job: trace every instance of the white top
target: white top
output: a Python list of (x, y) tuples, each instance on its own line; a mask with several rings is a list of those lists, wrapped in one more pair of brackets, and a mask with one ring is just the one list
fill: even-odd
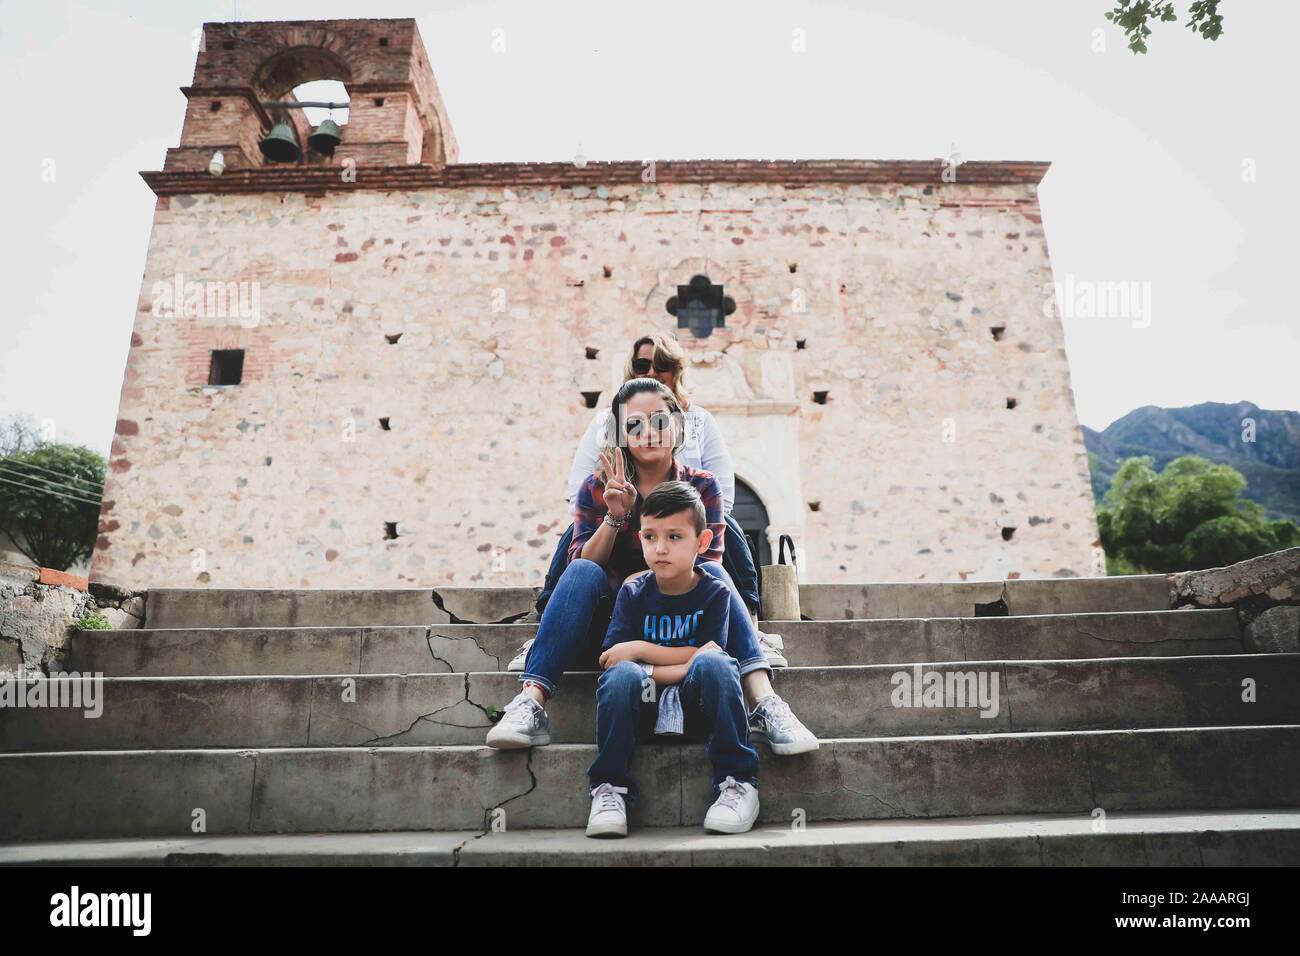
[[(685, 442), (675, 455), (678, 461), (690, 467), (707, 471), (715, 476), (723, 496), (724, 515), (731, 512), (734, 500), (734, 473), (729, 452), (712, 415), (696, 403), (685, 412), (686, 428)], [(585, 479), (596, 471), (599, 461), (600, 438), (610, 412), (609, 407), (599, 409), (585, 432), (576, 451), (566, 489), (566, 500), (572, 516), (577, 493)]]

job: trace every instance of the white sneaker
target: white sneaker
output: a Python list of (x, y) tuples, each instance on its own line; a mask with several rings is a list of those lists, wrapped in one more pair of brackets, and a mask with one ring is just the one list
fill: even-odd
[(767, 663), (774, 668), (781, 668), (788, 667), (788, 661), (783, 654), (783, 639), (780, 635), (765, 633), (758, 629), (757, 633), (759, 644), (764, 653)]
[(544, 708), (526, 694), (520, 693), (507, 705), (501, 718), (488, 732), (486, 742), (489, 747), (500, 749), (519, 749), (550, 744), (549, 719)]
[(757, 789), (747, 782), (739, 782), (729, 775), (719, 788), (719, 795), (708, 811), (703, 823), (705, 831), (719, 833), (741, 833), (749, 831), (758, 817), (760, 805)]
[(793, 713), (786, 702), (777, 695), (772, 694), (761, 702), (749, 716), (750, 740), (765, 740), (775, 754), (784, 756), (819, 750), (819, 741)]
[(530, 638), (524, 643), (515, 656), (509, 663), (507, 667), (507, 672), (524, 672), (526, 661), (529, 652), (534, 642), (535, 638)]
[(627, 788), (617, 787), (608, 783), (603, 783), (591, 791), (592, 802), (585, 836), (596, 838), (624, 837), (627, 833), (627, 814), (625, 801), (622, 795), (628, 792)]

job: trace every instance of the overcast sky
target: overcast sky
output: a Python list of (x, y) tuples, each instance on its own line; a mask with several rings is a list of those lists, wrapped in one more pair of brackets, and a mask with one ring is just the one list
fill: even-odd
[[(1225, 36), (1210, 44), (1180, 24), (1156, 24), (1147, 56), (1133, 56), (1103, 16), (1111, 0), (824, 2), (487, 3), (285, 2), (0, 2), (0, 78), (7, 93), (0, 175), (5, 300), (0, 322), (0, 417), (17, 412), (55, 421), (60, 438), (108, 451), (155, 200), (137, 171), (160, 169), (167, 146), (177, 145), (195, 55), (191, 39), (202, 21), (339, 18), (353, 16), (416, 17), (466, 162), (571, 160), (579, 146), (591, 160), (783, 158), (933, 159), (956, 148), (962, 159), (1052, 161), (1040, 193), (1057, 282), (1148, 282), (1150, 315), (1114, 318), (1066, 315), (1066, 335), (1080, 420), (1097, 429), (1138, 406), (1250, 400), (1267, 408), (1300, 409), (1300, 319), (1295, 292), (1300, 202), (1292, 179), (1300, 143), (1292, 100), (1298, 84), (1291, 47), (1300, 28), (1300, 4), (1224, 2)], [(504, 30), (506, 51), (492, 52), (493, 30)], [(806, 53), (790, 50), (796, 29), (806, 37)], [(1183, 20), (1189, 0), (1175, 0)], [(42, 179), (53, 159), (54, 182)]]

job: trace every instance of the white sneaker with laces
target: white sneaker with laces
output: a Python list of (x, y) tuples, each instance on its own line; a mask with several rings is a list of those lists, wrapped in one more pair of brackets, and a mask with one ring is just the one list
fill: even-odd
[(509, 663), (507, 667), (507, 672), (523, 672), (525, 668), (527, 656), (534, 642), (535, 638), (530, 638), (524, 643), (515, 656)]
[(761, 700), (750, 715), (750, 740), (765, 740), (775, 754), (785, 756), (819, 750), (819, 741), (792, 712), (788, 704), (775, 693)]
[(780, 635), (767, 633), (758, 629), (757, 634), (760, 647), (763, 651), (767, 662), (772, 668), (783, 668), (789, 666), (788, 661), (783, 654), (783, 639)]
[(736, 834), (749, 831), (758, 817), (760, 805), (757, 788), (747, 782), (739, 782), (729, 775), (719, 786), (719, 795), (708, 811), (704, 820), (704, 828), (707, 832)]
[(549, 718), (544, 708), (526, 694), (520, 692), (506, 707), (501, 718), (488, 732), (486, 742), (488, 746), (498, 749), (522, 749), (534, 746), (542, 746), (550, 743)]
[(608, 783), (603, 783), (591, 791), (592, 801), (585, 836), (596, 838), (624, 837), (627, 833), (627, 814), (625, 801), (623, 795), (629, 792), (627, 788), (617, 787)]

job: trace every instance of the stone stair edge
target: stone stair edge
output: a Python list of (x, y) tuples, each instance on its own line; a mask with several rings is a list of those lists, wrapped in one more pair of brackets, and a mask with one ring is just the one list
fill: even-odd
[[(244, 587), (234, 588), (212, 587), (193, 588), (175, 587), (148, 587), (141, 590), (145, 593), (158, 593), (171, 595), (251, 593), (256, 594), (315, 593), (426, 593), (446, 591), (488, 593), (508, 593), (528, 591), (539, 594), (542, 587), (534, 585), (511, 585), (493, 586), (471, 585), (429, 585), (405, 587)], [(979, 580), (894, 581), (890, 580), (863, 582), (859, 583), (800, 581), (799, 587), (838, 588), (893, 587), (933, 588), (938, 587), (987, 587), (1004, 585), (1015, 586), (1022, 583), (1116, 582), (1122, 583), (1168, 581), (1170, 576), (1163, 574), (1144, 574), (1069, 578), (1037, 577)]]
[[(209, 754), (256, 756), (261, 753), (282, 754), (300, 753), (315, 756), (342, 753), (474, 752), (485, 756), (519, 754), (525, 751), (499, 751), (482, 744), (433, 744), (378, 746), (359, 745), (345, 746), (239, 747), (149, 748), (51, 751), (20, 751), (0, 752), (0, 761), (16, 759), (98, 757), (160, 754), (194, 756)], [(1090, 738), (1126, 735), (1245, 733), (1263, 731), (1300, 731), (1300, 723), (1294, 724), (1256, 724), (1041, 731), (1023, 731), (855, 737), (830, 737), (821, 739), (822, 746), (880, 744), (892, 746), (921, 741), (961, 741), (967, 743), (986, 740), (1071, 737)], [(596, 751), (595, 743), (554, 743), (533, 749), (528, 759), (552, 751)], [(705, 749), (704, 743), (654, 743), (638, 744), (637, 750), (677, 751), (692, 748)], [(767, 754), (766, 746), (761, 746), (760, 754)], [(797, 759), (769, 757), (768, 759)]]
[[(1231, 608), (1173, 608), (1165, 609), (1095, 611), (1010, 615), (981, 617), (961, 616), (867, 618), (848, 618), (805, 620), (761, 619), (760, 626), (771, 625), (775, 628), (790, 625), (798, 626), (836, 624), (866, 625), (884, 627), (903, 622), (928, 621), (968, 621), (984, 627), (1008, 626), (998, 622), (1050, 619), (1116, 617), (1134, 618), (1155, 615), (1186, 615), (1192, 612), (1198, 616), (1216, 615), (1224, 619), (1236, 619), (1236, 612)], [(92, 638), (98, 634), (137, 635), (148, 633), (204, 632), (331, 631), (386, 630), (468, 629), (503, 628), (536, 629), (539, 622), (469, 623), (296, 625), (236, 626), (104, 629), (78, 632), (79, 636)]]
[[(733, 850), (765, 853), (779, 843), (790, 849), (856, 844), (894, 845), (948, 842), (960, 845), (982, 840), (1037, 840), (1073, 836), (1097, 836), (1092, 814), (1044, 813), (820, 822), (797, 832), (787, 825), (760, 824), (744, 835), (707, 834), (690, 826), (634, 828), (624, 840), (588, 840), (581, 828), (541, 828), (497, 833), (467, 830), (355, 831), (310, 833), (270, 833), (161, 837), (133, 837), (0, 843), (0, 866), (26, 863), (165, 859), (188, 854), (255, 853), (298, 853), (329, 858), (347, 850), (350, 843), (366, 853), (436, 853), (452, 859), (480, 854), (489, 857), (511, 852), (545, 852), (574, 856), (638, 855), (643, 853)], [(1118, 837), (1216, 833), (1280, 833), (1300, 829), (1300, 812), (1293, 808), (1251, 808), (1232, 810), (1115, 811), (1107, 816), (1106, 835)]]
[[(1072, 664), (1082, 667), (1111, 663), (1135, 667), (1169, 667), (1186, 661), (1231, 662), (1260, 658), (1270, 662), (1300, 660), (1300, 652), (1260, 653), (1241, 654), (1196, 654), (1150, 657), (1030, 658), (994, 658), (978, 660), (931, 660), (886, 662), (862, 664), (793, 665), (780, 669), (779, 673), (802, 671), (884, 670), (919, 666), (935, 668), (952, 667), (972, 668), (981, 666), (1004, 667), (1014, 666), (1037, 667)], [(320, 680), (351, 678), (368, 680), (419, 677), (453, 680), (475, 675), (497, 675), (518, 673), (501, 670), (491, 671), (456, 671), (333, 672), (329, 673), (271, 674), (104, 675), (101, 680), (108, 682), (222, 681)], [(565, 670), (564, 675), (588, 675), (601, 673), (595, 670)], [(29, 679), (44, 679), (42, 675), (32, 675)]]
[[(490, 809), (510, 806), (511, 830), (581, 826), (589, 801), (581, 775), (595, 753), (595, 745), (563, 744), (510, 754), (469, 745), (402, 747), (92, 751), (0, 755), (0, 779), (29, 782), (34, 789), (0, 810), (0, 839), (7, 843), (106, 837), (188, 836), (193, 806), (205, 807), (213, 833), (320, 832), (487, 829)], [(1246, 727), (836, 739), (813, 754), (774, 761), (763, 752), (764, 823), (789, 823), (792, 812), (804, 808), (808, 822), (1015, 813), (1083, 813), (1095, 809), (1143, 811), (1295, 807), (1300, 801), (1300, 778), (1292, 758), (1300, 751), (1300, 723)], [(638, 773), (664, 782), (635, 807), (634, 825), (696, 825), (710, 800), (704, 745), (637, 747)], [(916, 790), (914, 776), (921, 769), (934, 785)], [(986, 769), (1008, 759), (1018, 763), (990, 776)]]

